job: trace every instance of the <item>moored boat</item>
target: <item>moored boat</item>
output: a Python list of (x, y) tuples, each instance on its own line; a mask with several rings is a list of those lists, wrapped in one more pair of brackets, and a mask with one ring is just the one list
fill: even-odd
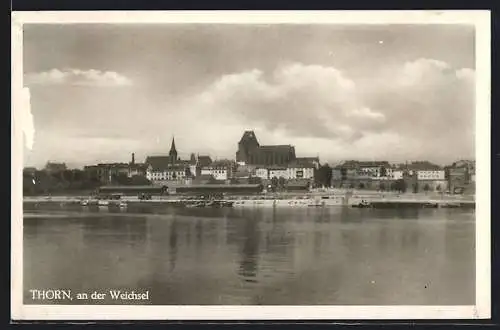
[(110, 204), (108, 200), (99, 200), (97, 204), (99, 206), (104, 206), (102, 207), (106, 206), (105, 207), (109, 206), (109, 204)]
[(365, 200), (363, 200), (357, 204), (353, 204), (352, 207), (357, 208), (371, 208), (372, 206), (373, 205), (369, 202)]

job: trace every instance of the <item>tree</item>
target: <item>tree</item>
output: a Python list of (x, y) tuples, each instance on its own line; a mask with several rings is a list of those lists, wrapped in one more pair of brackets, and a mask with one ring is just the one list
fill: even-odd
[(210, 184), (217, 184), (218, 182), (216, 178), (212, 175), (210, 175), (210, 177), (208, 179), (207, 183)]
[(327, 164), (323, 164), (319, 169), (314, 171), (315, 180), (314, 180), (317, 185), (320, 186), (327, 186), (327, 187), (331, 186), (332, 174), (332, 168)]
[(262, 184), (262, 179), (260, 177), (256, 177), (250, 176), (248, 179), (248, 183), (251, 184)]
[(278, 180), (278, 185), (280, 189), (283, 189), (285, 187), (286, 181), (284, 177), (280, 176)]
[(390, 185), (390, 190), (394, 191), (399, 189), (396, 188), (398, 187), (397, 186), (396, 182), (392, 182)]
[(364, 189), (365, 187), (364, 183), (362, 182), (360, 183), (359, 184), (359, 189)]
[(443, 191), (442, 190), (441, 185), (437, 185), (436, 190), (439, 192)]
[(395, 183), (395, 190), (400, 191), (402, 193), (406, 192), (407, 187), (406, 186), (406, 182), (402, 179), (398, 179)]
[(275, 175), (271, 180), (271, 185), (275, 188), (277, 187), (279, 182), (277, 177)]
[(152, 183), (146, 177), (139, 175), (135, 175), (131, 177), (129, 183), (131, 185), (137, 186), (142, 185), (149, 185)]
[(427, 192), (431, 189), (430, 188), (429, 184), (425, 184), (423, 188), (424, 191)]
[(379, 188), (381, 191), (385, 191), (385, 187), (386, 188), (384, 183), (380, 183)]
[(418, 182), (415, 182), (413, 185), (413, 193), (418, 193), (419, 187)]
[(118, 184), (119, 185), (128, 185), (129, 183), (129, 178), (127, 175), (127, 174), (121, 172), (114, 176), (114, 183)]
[(380, 177), (385, 177), (387, 174), (387, 169), (384, 166), (380, 167), (380, 169), (379, 174), (380, 172)]

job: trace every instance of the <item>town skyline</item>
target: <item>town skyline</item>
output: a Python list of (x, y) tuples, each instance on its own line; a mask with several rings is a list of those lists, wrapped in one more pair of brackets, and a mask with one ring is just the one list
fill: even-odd
[(460, 159), (474, 159), (475, 106), (474, 95), (474, 27), (451, 25), (348, 26), (334, 25), (307, 26), (193, 25), (164, 26), (76, 25), (26, 25), (24, 45), (25, 86), (30, 88), (34, 133), (33, 149), (24, 148), (24, 166), (43, 167), (47, 161), (66, 162), (71, 168), (102, 162), (128, 162), (132, 152), (140, 162), (150, 155), (168, 154), (171, 137), (175, 136), (179, 157), (188, 158), (191, 153), (209, 155), (213, 158), (234, 159), (238, 141), (244, 130), (254, 130), (263, 145), (291, 144), (305, 157), (319, 157), (322, 163), (334, 164), (347, 159), (405, 161), (426, 160), (439, 164), (448, 164)]

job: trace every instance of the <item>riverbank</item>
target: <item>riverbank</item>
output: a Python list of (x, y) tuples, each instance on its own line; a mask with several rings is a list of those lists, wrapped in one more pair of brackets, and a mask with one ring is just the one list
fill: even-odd
[(200, 207), (332, 207), (336, 206), (386, 208), (475, 208), (475, 202), (472, 196), (403, 194), (364, 194), (359, 193), (344, 195), (308, 194), (285, 194), (242, 196), (228, 196), (219, 200), (209, 200), (192, 196), (156, 196), (149, 200), (141, 200), (135, 196), (123, 196), (118, 200), (99, 200), (86, 196), (65, 196), (25, 197), (23, 201), (24, 206), (28, 208), (33, 207), (53, 206), (60, 207), (72, 206), (85, 207), (115, 207), (126, 208), (131, 205), (145, 207), (151, 206)]

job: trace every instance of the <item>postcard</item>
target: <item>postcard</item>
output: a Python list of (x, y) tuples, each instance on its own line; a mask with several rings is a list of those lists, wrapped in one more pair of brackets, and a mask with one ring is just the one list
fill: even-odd
[(484, 319), (490, 317), (490, 13), (486, 11), (178, 11), (14, 12), (12, 16), (12, 316), (12, 320), (263, 320)]

